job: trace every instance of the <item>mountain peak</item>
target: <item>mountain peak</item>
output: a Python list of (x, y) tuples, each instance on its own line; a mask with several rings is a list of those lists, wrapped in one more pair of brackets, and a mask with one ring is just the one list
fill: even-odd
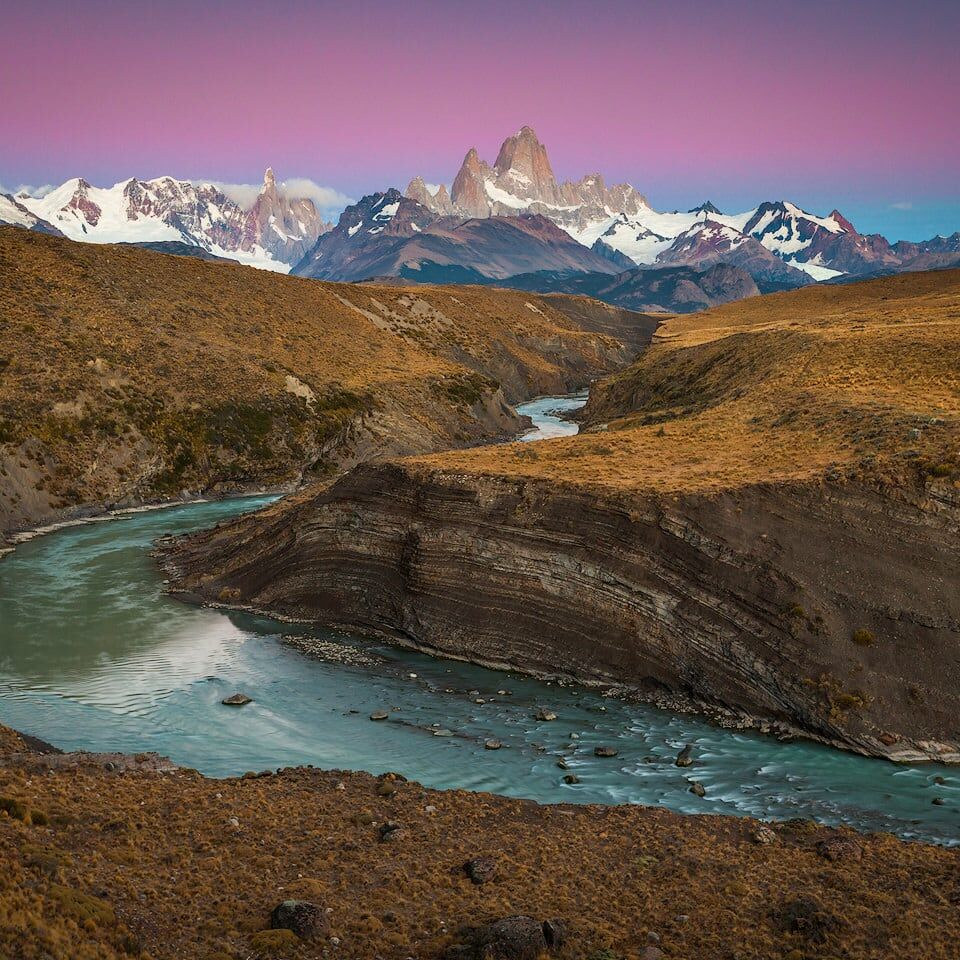
[(723, 215), (721, 210), (717, 208), (718, 207), (708, 200), (687, 212), (693, 214), (702, 213), (708, 215)]
[(271, 167), (268, 167), (265, 172), (264, 177), (264, 186), (271, 185), (275, 184), (275, 179), (274, 172)]
[(502, 144), (493, 168), (502, 186), (509, 193), (521, 199), (537, 200), (551, 204), (559, 204), (561, 200), (559, 189), (545, 149), (530, 126), (524, 126), (517, 135), (507, 138)]
[(835, 221), (844, 231), (853, 234), (858, 233), (849, 220), (842, 215), (837, 209), (834, 209), (829, 216), (829, 218)]

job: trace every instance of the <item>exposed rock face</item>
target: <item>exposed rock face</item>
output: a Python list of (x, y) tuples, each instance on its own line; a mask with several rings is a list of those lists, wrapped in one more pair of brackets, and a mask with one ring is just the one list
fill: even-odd
[(470, 147), (453, 182), (451, 190), (451, 200), (456, 211), (464, 216), (473, 217), (490, 216), (490, 202), (485, 189), (485, 183), (493, 174), (488, 164), (480, 159), (476, 148)]
[(453, 215), (455, 212), (445, 185), (440, 185), (435, 193), (430, 192), (422, 177), (417, 177), (410, 181), (405, 192), (405, 196), (419, 203), (426, 208), (443, 216)]
[[(960, 498), (922, 491), (895, 495), (863, 485), (752, 487), (714, 497), (621, 497), (553, 487), (544, 482), (427, 473), (398, 465), (367, 465), (293, 509), (275, 511), (269, 523), (253, 518), (187, 539), (168, 557), (183, 589), (214, 597), (226, 586), (254, 607), (387, 634), (419, 649), (544, 674), (630, 685), (649, 694), (686, 694), (693, 703), (787, 723), (810, 735), (861, 752), (903, 759), (925, 757), (960, 759), (956, 724), (960, 695), (951, 668), (960, 630), (960, 596), (942, 587), (954, 580), (953, 548), (960, 525)], [(872, 649), (869, 670), (850, 676), (851, 631), (864, 627), (897, 640)], [(879, 740), (881, 730), (897, 734), (892, 745)]]
[(424, 197), (421, 177), (411, 182), (406, 194), (439, 214), (451, 213), (465, 217), (514, 216), (522, 212), (547, 215), (562, 227), (581, 230), (589, 224), (619, 214), (630, 216), (648, 208), (645, 198), (629, 184), (619, 184), (608, 188), (599, 173), (586, 175), (580, 181), (559, 183), (554, 174), (545, 148), (531, 127), (525, 125), (519, 132), (504, 141), (493, 166), (481, 159), (475, 147), (470, 149), (453, 181), (449, 197), (444, 192)]
[(534, 200), (553, 205), (559, 204), (563, 199), (544, 147), (531, 127), (525, 125), (517, 134), (506, 139), (501, 146), (494, 168), (498, 181), (502, 181), (510, 193), (523, 199)]

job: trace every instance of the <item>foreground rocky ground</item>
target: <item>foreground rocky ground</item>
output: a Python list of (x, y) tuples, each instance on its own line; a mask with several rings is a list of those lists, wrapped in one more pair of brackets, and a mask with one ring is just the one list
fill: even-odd
[[(114, 960), (122, 957), (233, 960), (252, 958), (471, 958), (599, 960), (885, 958), (936, 960), (960, 956), (960, 854), (951, 850), (824, 828), (802, 821), (768, 825), (745, 819), (683, 816), (642, 807), (546, 806), (491, 795), (429, 790), (397, 778), (303, 768), (215, 781), (149, 756), (42, 754), (11, 731), (0, 731), (0, 956), (29, 960)], [(288, 899), (307, 903), (280, 912), (276, 921), (298, 929), (270, 929), (273, 910)]]

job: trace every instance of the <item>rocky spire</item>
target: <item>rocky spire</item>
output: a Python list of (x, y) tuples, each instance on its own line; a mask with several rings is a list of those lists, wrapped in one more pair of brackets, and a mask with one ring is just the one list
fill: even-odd
[(560, 204), (562, 200), (559, 188), (547, 155), (546, 149), (537, 137), (535, 131), (529, 126), (523, 126), (517, 134), (505, 140), (500, 149), (494, 168), (497, 179), (509, 193), (520, 198), (552, 204)]
[(493, 176), (489, 165), (480, 159), (476, 148), (472, 147), (467, 153), (459, 171), (452, 184), (451, 199), (455, 207), (467, 217), (486, 217), (490, 215), (490, 202), (485, 189), (485, 181)]

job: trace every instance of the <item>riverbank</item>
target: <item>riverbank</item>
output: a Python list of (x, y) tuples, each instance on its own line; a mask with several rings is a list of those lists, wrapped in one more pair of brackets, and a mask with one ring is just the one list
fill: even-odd
[[(6, 732), (0, 738), (0, 794), (26, 814), (0, 816), (0, 894), (14, 923), (0, 923), (0, 951), (109, 960), (120, 957), (184, 958), (315, 957), (398, 960), (477, 956), (453, 951), (471, 941), (469, 930), (516, 914), (562, 923), (566, 942), (546, 955), (573, 960), (641, 960), (712, 957), (763, 960), (841, 955), (851, 960), (887, 955), (909, 960), (946, 960), (960, 952), (959, 853), (879, 835), (865, 837), (799, 822), (765, 825), (746, 819), (682, 816), (647, 807), (551, 806), (462, 791), (432, 791), (403, 779), (300, 768), (225, 780), (209, 780), (191, 771), (170, 767), (149, 756), (37, 755)], [(310, 940), (267, 932), (273, 907), (286, 898), (304, 898), (328, 912), (329, 930)], [(488, 857), (477, 871), (487, 882), (472, 883), (463, 864)]]

